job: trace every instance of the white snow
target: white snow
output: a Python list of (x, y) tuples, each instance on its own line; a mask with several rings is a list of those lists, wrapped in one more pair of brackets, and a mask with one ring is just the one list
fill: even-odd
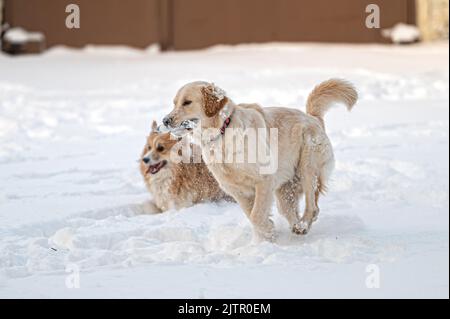
[[(346, 297), (430, 297), (449, 298), (449, 248), (449, 168), (449, 98), (448, 43), (409, 46), (285, 44), (222, 46), (203, 51), (159, 53), (155, 50), (92, 49), (81, 51), (59, 47), (39, 56), (10, 57), (0, 54), (0, 297), (30, 297), (61, 298), (84, 297), (206, 298), (227, 297), (279, 298)], [(258, 102), (264, 105), (284, 105), (303, 109), (308, 93), (317, 83), (332, 77), (348, 78), (358, 88), (361, 98), (350, 114), (343, 107), (333, 109), (326, 119), (327, 130), (334, 146), (337, 161), (328, 195), (322, 199), (320, 218), (306, 237), (294, 236), (273, 207), (278, 237), (276, 244), (252, 242), (250, 224), (236, 204), (205, 204), (160, 215), (139, 215), (140, 207), (149, 197), (139, 174), (137, 160), (153, 119), (160, 121), (171, 109), (173, 96), (179, 87), (189, 81), (208, 80), (224, 88), (235, 102)], [(71, 264), (80, 268), (80, 289), (68, 289), (66, 281)], [(380, 288), (367, 288), (366, 282), (374, 269), (379, 269)]]
[(389, 29), (382, 30), (382, 35), (387, 38), (391, 39), (393, 43), (399, 44), (402, 43), (412, 43), (420, 39), (420, 31), (418, 27), (414, 25), (410, 25), (402, 23), (398, 23), (393, 27)]
[(213, 83), (213, 94), (219, 102), (223, 100), (226, 96), (226, 92), (221, 88)]
[(38, 32), (29, 32), (22, 28), (16, 27), (15, 28), (11, 28), (6, 31), (4, 35), (4, 39), (9, 42), (17, 44), (20, 44), (28, 42), (38, 42), (43, 41), (45, 37), (42, 33)]

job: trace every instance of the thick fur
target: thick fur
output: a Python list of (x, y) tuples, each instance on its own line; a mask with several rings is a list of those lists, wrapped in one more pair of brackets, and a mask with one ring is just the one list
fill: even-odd
[[(171, 163), (169, 154), (178, 141), (171, 138), (170, 133), (162, 133), (156, 132), (156, 122), (154, 124), (141, 155), (141, 159), (148, 156), (152, 161), (147, 164), (142, 160), (140, 162), (140, 170), (147, 188), (153, 196), (153, 200), (145, 205), (145, 212), (150, 213), (157, 213), (166, 211), (170, 209), (179, 209), (189, 207), (195, 204), (203, 202), (215, 202), (223, 200), (232, 201), (231, 197), (221, 190), (217, 182), (207, 168), (203, 161), (200, 163)], [(160, 171), (155, 174), (148, 173), (149, 164), (163, 161), (168, 162)], [(163, 147), (163, 151), (157, 147)], [(199, 147), (197, 146), (191, 145), (191, 147)]]
[[(232, 119), (229, 128), (278, 128), (278, 166), (275, 174), (265, 175), (261, 174), (261, 163), (207, 163), (208, 167), (223, 189), (237, 201), (253, 225), (256, 233), (260, 237), (270, 240), (274, 240), (274, 225), (270, 218), (271, 206), (275, 196), (279, 213), (287, 219), (293, 232), (299, 234), (306, 234), (318, 216), (319, 210), (318, 205), (319, 195), (325, 191), (328, 178), (334, 166), (333, 150), (324, 128), (324, 114), (334, 102), (343, 102), (350, 110), (357, 100), (357, 93), (351, 84), (342, 80), (332, 79), (321, 84), (312, 91), (307, 104), (307, 114), (295, 109), (279, 107), (271, 107), (263, 108), (256, 104), (236, 104), (213, 84), (205, 82), (195, 82), (187, 84), (178, 91), (174, 101), (174, 110), (165, 118), (175, 127), (185, 120), (196, 118), (201, 121), (201, 129), (220, 128), (223, 124), (223, 117), (218, 109), (210, 106), (211, 101), (226, 101), (223, 106), (228, 113), (232, 113)], [(299, 201), (304, 194), (305, 200), (305, 209), (302, 217), (299, 216)], [(202, 151), (205, 157), (211, 148), (207, 141), (202, 141)], [(205, 92), (220, 92), (216, 99), (203, 97)], [(232, 133), (227, 129), (223, 138)]]
[(324, 124), (324, 118), (325, 114), (333, 104), (339, 102), (344, 104), (347, 108), (350, 111), (355, 104), (358, 98), (357, 92), (351, 84), (344, 80), (332, 79), (321, 83), (315, 87), (309, 96), (307, 101), (306, 108), (307, 113), (320, 119), (322, 124)]

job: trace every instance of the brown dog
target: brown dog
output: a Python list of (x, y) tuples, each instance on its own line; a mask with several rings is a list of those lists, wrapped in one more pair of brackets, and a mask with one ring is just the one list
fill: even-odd
[(206, 202), (214, 202), (222, 200), (232, 201), (232, 198), (224, 193), (203, 162), (197, 163), (174, 163), (171, 159), (171, 151), (178, 142), (178, 140), (173, 138), (169, 132), (163, 133), (157, 131), (157, 123), (154, 121), (152, 125), (152, 129), (141, 155), (140, 170), (148, 190), (153, 196), (153, 201), (149, 203), (145, 209), (146, 212), (151, 213), (163, 212), (169, 209), (179, 209), (192, 206), (197, 203)]

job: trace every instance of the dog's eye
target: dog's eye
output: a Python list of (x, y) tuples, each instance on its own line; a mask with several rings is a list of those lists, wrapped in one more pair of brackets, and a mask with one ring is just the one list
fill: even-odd
[(164, 147), (162, 145), (158, 145), (157, 150), (159, 152), (160, 152), (164, 151)]
[(150, 145), (147, 147), (149, 151), (151, 150), (151, 146)]
[(185, 106), (187, 106), (191, 104), (193, 102), (191, 101), (188, 100), (184, 101), (182, 105)]

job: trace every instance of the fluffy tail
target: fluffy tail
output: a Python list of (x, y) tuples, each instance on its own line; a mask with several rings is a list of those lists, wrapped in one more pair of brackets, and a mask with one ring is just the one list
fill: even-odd
[(355, 104), (358, 98), (358, 94), (352, 84), (344, 80), (338, 79), (330, 79), (330, 80), (323, 82), (314, 88), (310, 94), (307, 101), (306, 110), (308, 114), (318, 118), (324, 127), (324, 115), (334, 103), (343, 103), (347, 108), (350, 111)]

